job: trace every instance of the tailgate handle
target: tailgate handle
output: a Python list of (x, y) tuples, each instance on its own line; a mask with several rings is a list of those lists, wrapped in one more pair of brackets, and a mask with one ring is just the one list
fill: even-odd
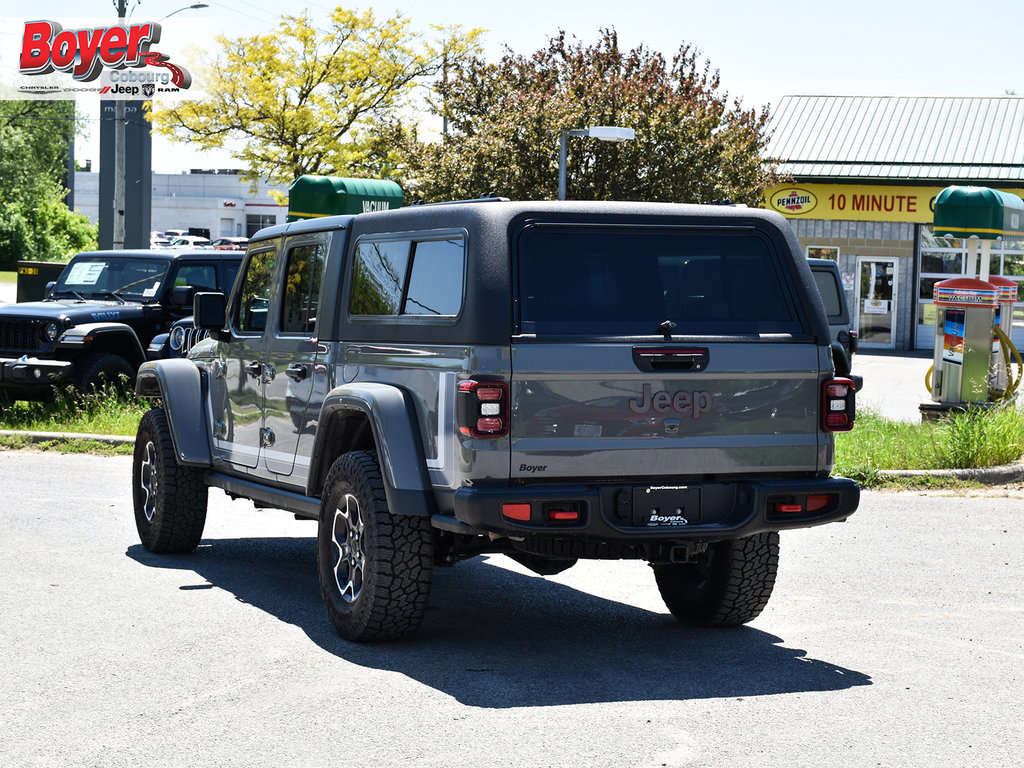
[(702, 371), (707, 367), (709, 359), (709, 352), (707, 348), (677, 347), (633, 347), (633, 360), (638, 369), (645, 371)]

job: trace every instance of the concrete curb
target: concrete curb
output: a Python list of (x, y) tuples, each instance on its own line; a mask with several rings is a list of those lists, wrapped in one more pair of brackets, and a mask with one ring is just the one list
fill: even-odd
[(879, 470), (878, 474), (883, 477), (935, 477), (977, 482), (992, 485), (999, 485), (1024, 481), (1024, 461), (1012, 464), (994, 467), (957, 469), (914, 470)]
[(21, 437), (32, 443), (52, 442), (93, 441), (113, 445), (123, 445), (134, 444), (135, 436), (125, 436), (79, 433), (38, 432), (11, 430), (0, 430), (0, 436)]

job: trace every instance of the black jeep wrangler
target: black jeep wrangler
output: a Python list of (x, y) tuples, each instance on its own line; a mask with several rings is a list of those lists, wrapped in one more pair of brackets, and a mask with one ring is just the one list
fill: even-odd
[(194, 297), (195, 325), (210, 332), (187, 356), (143, 363), (135, 390), (155, 404), (139, 424), (133, 466), (134, 513), (141, 542), (151, 552), (190, 552), (203, 536), (209, 487), (318, 521), (319, 577), (328, 616), (341, 636), (359, 641), (402, 637), (416, 630), (427, 606), (432, 570), (484, 553), (503, 553), (541, 574), (555, 574), (581, 559), (645, 559), (669, 610), (682, 621), (717, 627), (754, 620), (769, 600), (778, 567), (779, 531), (844, 520), (857, 509), (860, 488), (851, 480), (831, 476), (835, 432), (853, 428), (855, 395), (851, 380), (836, 376), (829, 327), (817, 288), (789, 225), (775, 212), (665, 204), (515, 202), (493, 199), (300, 221), (264, 230), (253, 237), (233, 293), (201, 292)]
[[(202, 250), (126, 250), (83, 252), (73, 258), (42, 301), (11, 304), (0, 307), (0, 398), (35, 400), (48, 398), (54, 385), (71, 384), (84, 390), (106, 382), (115, 383), (122, 375), (133, 381), (138, 368), (147, 358), (147, 348), (176, 321), (192, 313), (192, 297), (196, 291), (229, 291), (240, 264), (242, 254), (228, 251)], [(170, 348), (165, 339), (165, 346), (150, 352), (149, 357), (166, 356)]]

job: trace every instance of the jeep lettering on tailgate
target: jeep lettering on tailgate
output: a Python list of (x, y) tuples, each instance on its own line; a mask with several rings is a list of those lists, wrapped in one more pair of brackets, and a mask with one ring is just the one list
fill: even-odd
[(641, 398), (629, 401), (629, 409), (636, 414), (642, 414), (652, 410), (660, 415), (673, 411), (681, 415), (690, 415), (695, 420), (712, 409), (712, 399), (710, 393), (703, 391), (696, 391), (688, 392), (684, 390), (680, 390), (672, 394), (666, 391), (659, 391), (652, 393), (652, 386), (645, 383), (642, 388)]

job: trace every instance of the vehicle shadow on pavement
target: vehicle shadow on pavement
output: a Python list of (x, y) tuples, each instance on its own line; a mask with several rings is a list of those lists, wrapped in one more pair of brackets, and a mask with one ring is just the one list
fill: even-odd
[[(595, 596), (549, 580), (495, 567), (479, 557), (450, 569), (436, 568), (430, 606), (420, 632), (410, 641), (361, 645), (338, 638), (326, 618), (317, 583), (314, 540), (309, 538), (206, 539), (195, 553), (176, 556), (155, 555), (135, 544), (125, 554), (145, 566), (193, 572), (238, 599), (302, 629), (313, 642), (334, 655), (368, 668), (398, 672), (444, 693), (469, 706), (495, 708), (627, 701), (726, 698), (846, 689), (871, 684), (870, 676), (807, 656), (803, 650), (785, 647), (781, 638), (751, 627), (710, 630), (683, 626), (670, 616)], [(196, 589), (195, 584), (184, 584), (181, 590)]]

